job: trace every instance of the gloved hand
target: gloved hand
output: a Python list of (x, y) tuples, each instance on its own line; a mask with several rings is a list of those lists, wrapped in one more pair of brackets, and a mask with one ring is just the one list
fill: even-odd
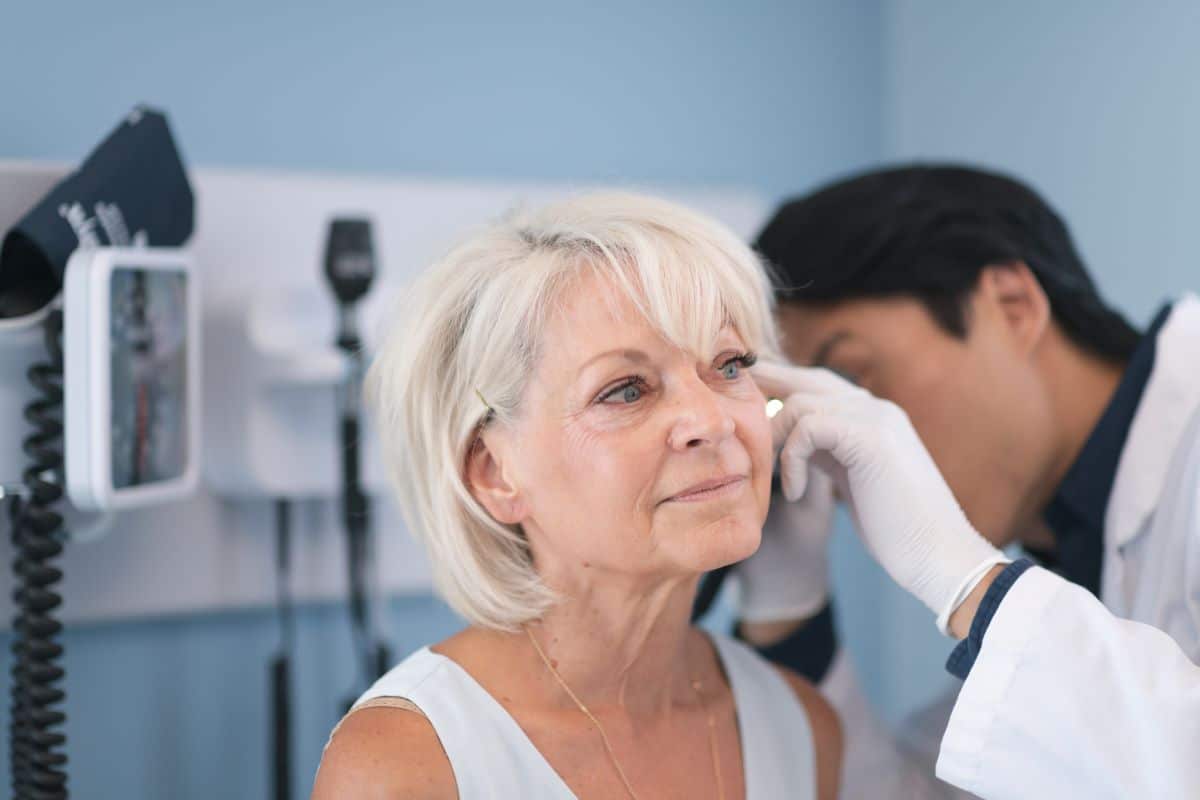
[(824, 472), (815, 468), (809, 472), (804, 496), (794, 502), (774, 495), (763, 530), (761, 545), (755, 553), (736, 567), (741, 590), (739, 616), (744, 622), (759, 623), (806, 619), (816, 614), (828, 600), (828, 544), (832, 529), (834, 504), (832, 479)]
[(897, 405), (876, 397), (827, 370), (785, 366), (760, 362), (751, 373), (766, 395), (783, 399), (784, 407), (772, 420), (773, 438), (780, 449), (780, 467), (785, 497), (801, 497), (813, 473), (809, 460), (823, 455), (837, 464), (832, 473), (840, 495), (846, 499), (867, 549), (900, 586), (916, 596), (937, 615), (937, 626), (945, 635), (951, 614), (992, 567), (1009, 560), (979, 534), (969, 522), (905, 414)]

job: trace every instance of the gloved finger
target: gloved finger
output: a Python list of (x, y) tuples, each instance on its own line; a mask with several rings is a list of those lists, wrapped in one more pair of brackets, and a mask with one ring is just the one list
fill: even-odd
[(826, 395), (841, 393), (858, 389), (854, 385), (830, 370), (823, 368), (800, 367), (787, 365), (776, 362), (761, 361), (751, 368), (751, 375), (761, 390), (769, 397), (785, 399), (793, 394), (801, 392)]
[[(802, 498), (807, 490), (809, 475), (809, 460), (814, 451), (812, 440), (807, 429), (806, 423), (816, 412), (808, 409), (798, 412), (795, 424), (791, 425), (779, 454), (781, 481), (785, 499), (793, 503)], [(797, 399), (793, 397), (788, 402)]]
[(813, 450), (803, 430), (804, 417), (820, 413), (831, 414), (838, 403), (838, 398), (798, 393), (788, 397), (782, 408), (771, 421), (773, 446), (779, 454), (781, 478), (785, 497), (792, 502), (803, 496), (807, 485), (808, 460), (813, 454)]
[(833, 504), (834, 480), (827, 467), (820, 462), (829, 460), (827, 454), (820, 452), (816, 452), (811, 455), (807, 462), (807, 485), (802, 500), (807, 503), (820, 504)]
[(830, 481), (829, 487), (830, 491), (836, 491), (836, 476), (843, 470), (836, 460), (827, 452), (818, 451), (811, 456), (810, 463), (812, 468), (818, 471)]
[(852, 508), (853, 505), (853, 496), (849, 489), (849, 475), (847, 470), (839, 464), (835, 462), (833, 467), (830, 471), (833, 482), (833, 500), (835, 505), (842, 504)]
[(819, 396), (806, 393), (794, 393), (787, 397), (782, 407), (771, 420), (772, 443), (774, 451), (779, 451), (794, 427), (803, 415), (827, 408), (828, 401)]
[(788, 435), (780, 452), (781, 476), (785, 498), (793, 502), (804, 495), (814, 459), (827, 461), (831, 467), (825, 471), (830, 474), (843, 473), (848, 466), (845, 462), (845, 454), (840, 452), (851, 422), (833, 411), (832, 405), (827, 399), (824, 403), (814, 402), (802, 413)]
[(828, 493), (828, 501), (831, 506), (851, 500), (848, 490), (848, 474), (846, 468), (842, 466), (832, 454), (826, 451), (817, 450), (808, 458), (809, 485), (805, 495), (805, 503), (811, 498), (815, 500), (818, 493)]

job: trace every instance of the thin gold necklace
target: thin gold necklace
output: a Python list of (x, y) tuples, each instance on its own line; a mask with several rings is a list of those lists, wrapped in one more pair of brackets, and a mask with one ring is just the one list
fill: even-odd
[[(622, 767), (600, 722), (570, 688), (549, 660), (528, 626), (522, 626), (538, 655), (556, 681), (584, 715), (588, 718), (598, 731), (605, 749), (621, 782), (632, 800), (639, 800)], [(704, 701), (702, 693), (702, 682), (698, 679), (692, 678), (690, 683), (706, 713), (714, 775), (719, 800), (725, 800), (725, 796), (717, 743), (715, 719), (711, 709)]]

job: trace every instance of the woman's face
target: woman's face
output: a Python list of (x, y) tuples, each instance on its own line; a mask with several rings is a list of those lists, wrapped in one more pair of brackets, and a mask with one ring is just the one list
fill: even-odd
[(553, 585), (599, 571), (662, 577), (701, 572), (748, 557), (758, 546), (769, 500), (772, 456), (770, 431), (763, 396), (748, 373), (745, 344), (733, 328), (724, 328), (705, 356), (681, 351), (660, 336), (624, 296), (593, 276), (571, 287), (543, 332), (541, 359), (528, 387), (518, 419), (510, 425), (485, 429), (484, 440), (493, 459), (492, 476), (511, 492), (501, 513), (504, 522), (521, 524), (530, 541), (539, 573)]

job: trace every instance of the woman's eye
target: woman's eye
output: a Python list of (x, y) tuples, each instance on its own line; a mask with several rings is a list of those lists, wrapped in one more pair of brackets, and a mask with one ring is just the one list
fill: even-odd
[(753, 366), (757, 359), (755, 355), (747, 353), (739, 355), (729, 359), (719, 367), (719, 371), (726, 380), (735, 380), (741, 377), (741, 370)]
[(616, 387), (601, 397), (601, 402), (611, 404), (632, 404), (641, 399), (644, 393), (644, 387), (635, 381)]

